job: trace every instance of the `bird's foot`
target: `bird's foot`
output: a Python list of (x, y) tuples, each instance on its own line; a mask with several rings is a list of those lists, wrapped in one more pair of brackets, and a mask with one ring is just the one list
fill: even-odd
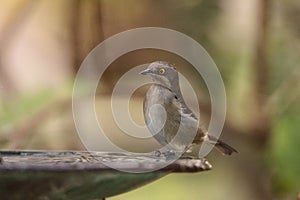
[(175, 152), (173, 150), (169, 150), (167, 151), (162, 153), (165, 158), (171, 158), (175, 156)]
[(157, 157), (161, 157), (162, 156), (167, 159), (171, 159), (172, 158), (176, 155), (174, 151), (173, 150), (169, 150), (162, 152), (158, 150), (156, 151), (155, 152), (155, 156)]
[(154, 154), (156, 157), (160, 157), (162, 153), (158, 150), (156, 150)]

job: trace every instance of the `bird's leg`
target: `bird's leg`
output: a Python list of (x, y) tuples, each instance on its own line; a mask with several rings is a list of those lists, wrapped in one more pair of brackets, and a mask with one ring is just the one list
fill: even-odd
[(189, 145), (186, 149), (185, 153), (182, 156), (182, 158), (197, 159), (199, 158), (198, 154), (200, 147), (200, 146), (196, 144), (193, 144)]

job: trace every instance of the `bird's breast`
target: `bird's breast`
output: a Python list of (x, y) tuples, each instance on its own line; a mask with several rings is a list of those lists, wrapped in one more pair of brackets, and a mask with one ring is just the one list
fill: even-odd
[[(169, 122), (168, 118), (170, 117), (170, 111), (168, 111), (168, 108), (172, 102), (172, 98), (174, 98), (174, 94), (167, 89), (159, 86), (154, 85), (150, 87), (150, 88), (147, 92), (146, 96), (144, 100), (144, 116), (147, 127), (154, 136), (158, 134), (162, 134), (163, 129)], [(178, 112), (175, 108), (174, 110), (175, 113)]]
[(179, 138), (177, 143), (183, 144), (189, 139), (188, 135), (197, 129), (197, 121), (187, 116), (181, 114), (181, 106), (177, 99), (176, 100), (175, 95), (173, 92), (166, 88), (155, 85), (152, 85), (147, 92), (146, 96), (144, 100), (144, 116), (146, 124), (148, 128), (151, 133), (155, 137), (157, 141), (164, 145), (168, 143), (179, 133)]

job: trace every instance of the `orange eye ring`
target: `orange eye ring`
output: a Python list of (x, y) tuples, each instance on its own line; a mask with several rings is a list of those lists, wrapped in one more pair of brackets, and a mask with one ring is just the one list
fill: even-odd
[(160, 74), (164, 74), (165, 73), (165, 69), (163, 68), (162, 67), (159, 71)]

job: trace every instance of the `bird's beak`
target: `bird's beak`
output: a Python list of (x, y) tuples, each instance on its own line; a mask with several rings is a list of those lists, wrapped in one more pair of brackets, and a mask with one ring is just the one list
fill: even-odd
[(146, 75), (152, 72), (150, 69), (147, 69), (140, 72), (141, 75)]

